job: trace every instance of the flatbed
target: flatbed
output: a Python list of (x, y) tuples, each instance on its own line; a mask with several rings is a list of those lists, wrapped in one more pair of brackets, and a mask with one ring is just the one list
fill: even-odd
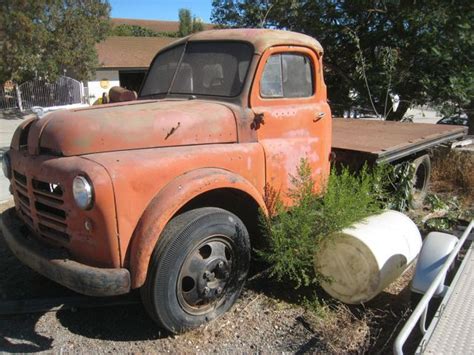
[(388, 162), (388, 163), (400, 161), (407, 157), (420, 153), (437, 145), (450, 142), (461, 138), (467, 134), (467, 127), (460, 126), (413, 123), (404, 123), (389, 121), (334, 118), (333, 123), (333, 132), (332, 149), (336, 156), (337, 161), (351, 165), (367, 161), (371, 163)]

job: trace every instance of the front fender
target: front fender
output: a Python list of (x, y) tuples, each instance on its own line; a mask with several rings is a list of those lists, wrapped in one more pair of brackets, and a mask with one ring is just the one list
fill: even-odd
[(152, 253), (161, 234), (166, 225), (179, 209), (196, 196), (211, 190), (223, 188), (230, 188), (242, 191), (251, 196), (262, 209), (266, 210), (262, 194), (249, 182), (241, 176), (226, 170), (214, 168), (203, 168), (189, 172), (178, 177), (166, 185), (152, 200), (145, 210), (139, 221), (139, 222), (133, 233), (130, 249), (130, 268), (132, 284), (132, 288), (137, 288), (142, 286), (145, 281), (149, 263)]

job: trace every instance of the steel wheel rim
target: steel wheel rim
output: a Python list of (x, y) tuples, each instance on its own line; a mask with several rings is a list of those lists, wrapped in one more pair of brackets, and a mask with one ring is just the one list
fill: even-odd
[(223, 235), (212, 235), (200, 243), (188, 253), (181, 267), (177, 281), (177, 297), (180, 304), (183, 309), (190, 314), (195, 315), (202, 315), (221, 305), (225, 299), (225, 295), (231, 288), (234, 278), (235, 260), (234, 245), (230, 238)]

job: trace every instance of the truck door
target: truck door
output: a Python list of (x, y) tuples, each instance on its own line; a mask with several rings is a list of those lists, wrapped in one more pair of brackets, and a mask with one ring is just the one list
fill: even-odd
[(255, 116), (252, 128), (256, 130), (258, 141), (264, 147), (266, 163), (266, 183), (272, 188), (280, 192), (280, 196), (285, 203), (289, 203), (287, 192), (291, 185), (291, 175), (295, 176), (298, 167), (302, 158), (306, 159), (311, 167), (317, 190), (321, 188), (329, 172), (329, 157), (331, 146), (331, 113), (326, 98), (326, 88), (322, 75), (322, 64), (320, 59), (314, 51), (308, 48), (291, 46), (271, 47), (263, 54), (257, 69), (251, 93), (250, 104)]

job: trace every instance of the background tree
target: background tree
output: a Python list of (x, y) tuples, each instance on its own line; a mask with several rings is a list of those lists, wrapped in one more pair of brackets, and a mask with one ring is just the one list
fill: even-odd
[(180, 9), (179, 12), (179, 35), (182, 37), (186, 36), (192, 33), (192, 19), (190, 10), (186, 9)]
[[(239, 27), (260, 27), (281, 28), (305, 33), (320, 40), (325, 50), (326, 79), (332, 106), (337, 111), (347, 107), (349, 102), (348, 94), (352, 91), (359, 93), (353, 100), (353, 104), (372, 108), (379, 113), (386, 113), (389, 119), (401, 119), (411, 104), (439, 104), (462, 109), (469, 115), (472, 128), (474, 124), (473, 110), (474, 84), (474, 32), (471, 27), (474, 22), (474, 3), (469, 0), (448, 0), (426, 1), (404, 0), (366, 0), (360, 1), (338, 0), (259, 0), (253, 1), (213, 0), (212, 22), (222, 26)], [(397, 112), (389, 111), (389, 93), (399, 94), (401, 101)]]
[(110, 6), (106, 1), (98, 0), (1, 0), (0, 5), (0, 33), (2, 37), (0, 60), (0, 81), (13, 80), (20, 83), (24, 81), (35, 77), (50, 80), (54, 80), (66, 70), (78, 80), (84, 80), (90, 77), (97, 65), (97, 56), (94, 45), (105, 38), (109, 30), (109, 18)]
[(193, 33), (201, 31), (204, 29), (203, 23), (201, 19), (196, 17), (193, 17), (192, 26), (192, 31)]
[(196, 32), (202, 31), (204, 27), (201, 19), (192, 16), (189, 9), (179, 9), (179, 25), (178, 36), (183, 37)]

